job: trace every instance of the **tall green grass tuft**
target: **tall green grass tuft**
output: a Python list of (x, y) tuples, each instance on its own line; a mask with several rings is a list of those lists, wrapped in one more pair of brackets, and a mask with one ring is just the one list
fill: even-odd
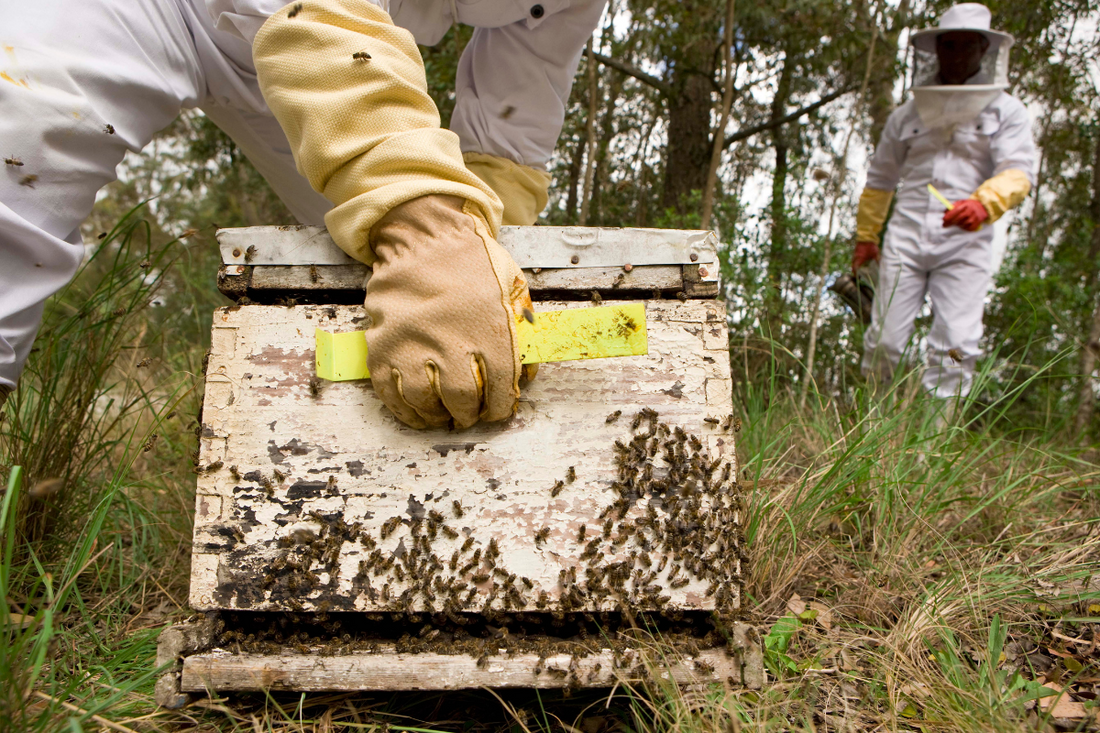
[(155, 433), (191, 382), (174, 387), (138, 367), (150, 322), (150, 306), (170, 266), (174, 242), (155, 244), (139, 207), (129, 212), (99, 243), (73, 282), (49, 301), (40, 334), (18, 386), (0, 416), (0, 470), (8, 476), (0, 508), (0, 662), (0, 731), (80, 730), (98, 728), (131, 712), (147, 714), (154, 675), (152, 664), (157, 629), (135, 622), (165, 554), (162, 545), (163, 517), (143, 489), (158, 472), (134, 476), (134, 464), (156, 445)]

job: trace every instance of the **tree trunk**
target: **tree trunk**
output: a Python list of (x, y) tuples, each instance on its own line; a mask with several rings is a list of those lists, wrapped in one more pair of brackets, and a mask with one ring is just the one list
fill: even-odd
[(584, 155), (585, 141), (582, 139), (577, 141), (574, 147), (568, 170), (568, 179), (566, 203), (566, 209), (567, 221), (571, 224), (575, 224), (578, 220), (578, 209), (579, 203), (578, 198)]
[[(888, 117), (895, 107), (894, 90), (898, 75), (898, 66), (890, 61), (879, 65), (880, 72), (872, 75), (867, 90), (868, 113), (871, 119), (870, 139), (877, 144)], [(893, 14), (893, 19), (889, 26), (881, 35), (879, 57), (892, 60), (897, 58), (899, 38), (902, 31), (910, 24), (910, 0), (902, 0)], [(870, 6), (867, 21), (868, 27), (877, 27), (873, 6)]]
[(606, 225), (611, 226), (620, 226), (622, 222), (604, 222), (601, 209), (604, 185), (608, 175), (608, 153), (610, 143), (614, 136), (615, 109), (623, 86), (623, 76), (609, 71), (608, 91), (604, 114), (601, 121), (598, 138), (596, 158), (596, 167), (593, 186), (590, 213), (590, 219), (591, 225), (598, 226)]
[(598, 93), (598, 81), (595, 64), (593, 43), (594, 39), (590, 37), (587, 52), (587, 71), (589, 83), (588, 105), (588, 112), (586, 124), (586, 158), (584, 178), (584, 182), (579, 221), (580, 226), (586, 226), (588, 221), (592, 187), (595, 169), (594, 165), (595, 149), (595, 118), (598, 107), (597, 97)]
[(684, 28), (683, 36), (694, 40), (680, 49), (682, 55), (670, 69), (668, 104), (668, 123), (665, 174), (661, 205), (684, 215), (689, 209), (689, 199), (691, 192), (703, 190), (711, 157), (711, 115), (716, 53), (720, 41), (712, 9), (689, 1), (684, 6), (683, 21), (692, 23), (692, 29)]
[(725, 73), (718, 125), (713, 137), (711, 158), (708, 165), (708, 171), (703, 194), (703, 200), (700, 229), (709, 229), (716, 195), (718, 173), (724, 148), (725, 130), (730, 114), (733, 97), (734, 70), (733, 65), (733, 29), (735, 13), (735, 0), (727, 0), (727, 13), (724, 32), (723, 59)]
[[(779, 125), (772, 130), (775, 159), (770, 207), (771, 225), (771, 240), (768, 259), (768, 291), (765, 299), (768, 321), (772, 332), (770, 336), (778, 336), (782, 321), (782, 294), (783, 270), (786, 262), (787, 240), (785, 184), (789, 168), (787, 155), (789, 150), (787, 125)], [(771, 119), (777, 120), (783, 117), (791, 91), (791, 85), (794, 61), (786, 55), (771, 110)]]
[[(1093, 416), (1094, 405), (1093, 374), (1096, 368), (1098, 354), (1100, 354), (1100, 302), (1093, 295), (1094, 311), (1089, 336), (1082, 349), (1081, 360), (1081, 374), (1080, 401), (1076, 417), (1076, 434), (1083, 440)], [(1085, 289), (1091, 296), (1097, 281), (1097, 258), (1100, 253), (1100, 140), (1095, 143), (1092, 177), (1093, 193), (1089, 208), (1089, 212), (1093, 225), (1088, 256), (1088, 269), (1085, 279)]]

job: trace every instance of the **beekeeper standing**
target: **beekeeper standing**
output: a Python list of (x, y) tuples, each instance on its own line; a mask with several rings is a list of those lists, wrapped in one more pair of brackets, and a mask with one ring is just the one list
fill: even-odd
[[(17, 381), (39, 326), (45, 300), (71, 280), (85, 252), (78, 229), (127, 151), (139, 151), (185, 108), (199, 107), (234, 139), (301, 223), (326, 224), (337, 245), (373, 268), (364, 305), (374, 321), (367, 333), (373, 388), (400, 420), (414, 427), (506, 419), (518, 400), (521, 368), (514, 316), (531, 302), (524, 275), (495, 240), (502, 224), (532, 224), (547, 202), (548, 163), (563, 123), (565, 105), (583, 48), (598, 22), (606, 0), (295, 0), (75, 0), (11, 4), (0, 27), (0, 190), (0, 405)], [(416, 43), (436, 44), (455, 22), (476, 28), (459, 64), (451, 130), (442, 130)]]
[[(858, 209), (854, 270), (874, 259), (880, 263), (871, 324), (866, 334), (862, 370), (870, 379), (888, 383), (905, 351), (926, 294), (930, 299), (934, 320), (927, 340), (928, 362), (922, 381), (927, 392), (942, 399), (969, 393), (983, 329), (983, 303), (992, 281), (992, 223), (1024, 200), (1035, 180), (1036, 155), (1028, 114), (1022, 102), (1005, 92), (1012, 35), (990, 30), (991, 12), (979, 3), (962, 3), (944, 12), (938, 27), (915, 32), (911, 40), (915, 53), (913, 97), (890, 115), (872, 159)], [(899, 183), (898, 197), (880, 255), (878, 236)], [(948, 200), (950, 208), (936, 198), (929, 183)]]

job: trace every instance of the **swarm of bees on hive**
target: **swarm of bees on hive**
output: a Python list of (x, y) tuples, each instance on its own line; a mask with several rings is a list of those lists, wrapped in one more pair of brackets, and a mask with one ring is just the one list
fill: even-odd
[[(657, 625), (683, 622), (682, 603), (673, 603), (672, 593), (685, 588), (712, 599), (715, 613), (706, 615), (711, 637), (734, 617), (744, 578), (745, 554), (740, 529), (741, 497), (730, 461), (709, 456), (700, 437), (661, 421), (656, 411), (645, 407), (632, 418), (629, 436), (614, 442), (616, 479), (609, 486), (615, 497), (593, 521), (565, 539), (577, 545), (579, 564), (560, 570), (555, 598), (537, 583), (508, 569), (496, 537), (483, 542), (473, 536), (463, 537), (451, 523), (470, 511), (455, 499), (446, 512), (431, 509), (391, 516), (373, 533), (337, 514), (308, 513), (317, 530), (296, 528), (277, 541), (277, 552), (260, 583), (271, 602), (302, 612), (301, 598), (323, 591), (313, 607), (321, 612), (310, 621), (328, 634), (322, 648), (358, 649), (340, 628), (326, 629), (328, 610), (353, 610), (355, 600), (365, 595), (374, 609), (387, 612), (356, 615), (402, 626), (398, 651), (417, 651), (448, 644), (453, 653), (484, 653), (489, 633), (472, 634), (470, 624), (526, 630), (511, 634), (513, 643), (545, 624), (570, 628), (576, 638), (598, 637), (614, 620), (606, 613), (611, 608), (632, 620), (640, 613)], [(352, 594), (338, 591), (341, 554), (346, 543), (358, 543), (366, 555), (351, 580)], [(253, 639), (249, 649), (266, 652), (271, 643), (305, 648), (304, 641), (274, 627)], [(572, 467), (547, 489), (551, 499), (578, 479)], [(541, 524), (532, 530), (532, 544), (538, 549), (548, 542), (552, 528)], [(732, 416), (722, 421), (708, 417), (708, 427), (739, 428)], [(223, 645), (242, 641), (231, 630)], [(607, 416), (607, 424), (617, 424), (621, 410)], [(408, 632), (409, 624), (425, 624), (414, 634)], [(701, 633), (684, 638), (699, 641)]]

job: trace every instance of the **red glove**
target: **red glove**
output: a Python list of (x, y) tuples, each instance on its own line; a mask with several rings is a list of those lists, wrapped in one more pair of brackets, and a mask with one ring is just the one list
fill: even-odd
[(976, 231), (980, 229), (983, 222), (989, 219), (989, 214), (985, 208), (979, 201), (972, 199), (965, 199), (954, 202), (953, 209), (944, 212), (943, 227), (958, 226), (968, 231)]
[(868, 241), (856, 242), (852, 263), (852, 269), (853, 273), (857, 272), (862, 266), (871, 260), (880, 261), (880, 252), (877, 244)]

